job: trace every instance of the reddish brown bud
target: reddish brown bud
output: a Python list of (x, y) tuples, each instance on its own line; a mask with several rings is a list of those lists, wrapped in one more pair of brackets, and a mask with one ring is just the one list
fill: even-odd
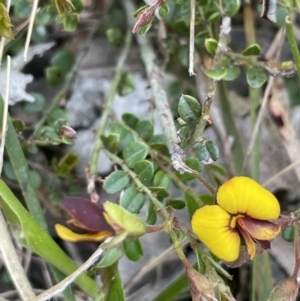
[(75, 137), (77, 133), (76, 132), (74, 129), (69, 126), (65, 125), (62, 125), (61, 130), (62, 135), (72, 139), (73, 138)]
[(134, 33), (138, 32), (141, 28), (151, 23), (154, 17), (155, 11), (157, 7), (156, 5), (153, 5), (140, 12), (138, 16), (134, 27), (132, 31)]

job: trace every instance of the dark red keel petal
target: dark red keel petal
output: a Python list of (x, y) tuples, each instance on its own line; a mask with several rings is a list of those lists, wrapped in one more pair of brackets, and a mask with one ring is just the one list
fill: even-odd
[(114, 232), (112, 228), (107, 222), (103, 214), (104, 210), (102, 205), (93, 203), (86, 199), (78, 197), (67, 197), (60, 202), (60, 206), (69, 213), (72, 218), (77, 222), (71, 223), (74, 225), (85, 230), (93, 232), (107, 231)]
[(238, 227), (249, 233), (250, 236), (257, 241), (269, 241), (275, 238), (280, 231), (281, 228), (280, 225), (267, 221), (254, 219), (249, 217), (242, 217), (237, 219), (237, 223)]

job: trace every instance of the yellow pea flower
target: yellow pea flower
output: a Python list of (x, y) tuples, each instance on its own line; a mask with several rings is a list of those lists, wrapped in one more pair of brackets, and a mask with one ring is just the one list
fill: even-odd
[(234, 177), (220, 186), (216, 194), (216, 205), (206, 205), (200, 208), (194, 213), (191, 223), (193, 231), (198, 237), (210, 250), (215, 255), (222, 260), (230, 262), (235, 261), (239, 256), (241, 241), (245, 244), (248, 253), (251, 259), (255, 257), (256, 249), (255, 243), (260, 244), (263, 249), (270, 248), (270, 240), (274, 239), (280, 231), (281, 226), (269, 221), (278, 219), (280, 212), (280, 207), (278, 202), (274, 195), (253, 180), (247, 177)]

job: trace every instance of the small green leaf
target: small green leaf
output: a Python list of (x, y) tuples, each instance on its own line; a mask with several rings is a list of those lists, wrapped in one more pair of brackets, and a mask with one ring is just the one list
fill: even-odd
[(144, 119), (145, 120), (139, 120), (136, 125), (134, 129), (139, 135), (143, 140), (148, 141), (152, 138), (154, 131), (153, 123), (148, 120)]
[(122, 119), (126, 125), (134, 129), (136, 126), (139, 120), (139, 118), (135, 115), (131, 113), (125, 113), (122, 115)]
[(194, 197), (192, 197), (194, 196), (187, 191), (184, 194), (184, 199), (186, 203), (186, 204), (190, 217), (193, 216), (193, 215), (198, 208), (200, 207), (197, 201)]
[(149, 183), (153, 176), (154, 172), (154, 168), (153, 163), (147, 160), (139, 160), (141, 161), (137, 161), (134, 165), (134, 171), (138, 176), (139, 180), (144, 184), (145, 184)]
[(247, 47), (247, 48), (243, 50), (242, 54), (246, 56), (250, 56), (252, 55), (256, 56), (260, 55), (261, 51), (261, 49), (259, 45), (255, 43), (251, 45)]
[(165, 2), (163, 2), (159, 9), (159, 14), (162, 18), (166, 17), (169, 13), (169, 9), (170, 11), (168, 4)]
[(56, 86), (61, 83), (63, 82), (64, 77), (64, 73), (61, 68), (60, 66), (53, 66), (46, 68), (46, 78), (48, 82), (51, 86)]
[(208, 31), (206, 30), (202, 31), (200, 31), (195, 37), (195, 45), (200, 48), (200, 47), (202, 48), (205, 43), (205, 39), (207, 39), (209, 35)]
[(199, 197), (202, 202), (206, 205), (212, 205), (214, 202), (214, 197), (211, 195), (200, 195), (200, 197)]
[(215, 142), (211, 141), (206, 141), (199, 146), (198, 151), (198, 157), (201, 163), (204, 164), (210, 164), (217, 160), (219, 155), (219, 151), (217, 146)]
[(197, 99), (191, 96), (187, 95), (182, 95), (179, 101), (178, 108), (178, 112), (181, 118), (186, 122), (193, 122), (200, 118), (201, 116), (202, 109), (201, 105)]
[(101, 135), (101, 139), (104, 145), (110, 152), (115, 153), (117, 152), (120, 138), (119, 134), (112, 133), (107, 136), (103, 135)]
[(223, 79), (227, 81), (232, 81), (236, 79), (240, 74), (240, 68), (237, 66), (236, 66), (230, 61), (226, 59), (225, 59), (221, 62), (220, 67), (221, 69), (225, 69), (227, 71), (226, 75)]
[(51, 65), (55, 66), (59, 66), (61, 70), (64, 74), (67, 74), (72, 68), (74, 64), (75, 58), (74, 60), (74, 55), (71, 51), (63, 49), (55, 53), (55, 54), (51, 59), (50, 61)]
[(32, 8), (28, 1), (14, 1), (14, 13), (18, 18), (22, 19), (26, 19), (30, 17), (31, 12)]
[(218, 46), (218, 44), (217, 40), (216, 40), (212, 38), (207, 38), (206, 40), (205, 38), (205, 42), (204, 44), (205, 48), (209, 54), (215, 54), (217, 50)]
[(23, 108), (26, 112), (31, 113), (36, 113), (42, 111), (45, 105), (46, 101), (46, 100), (43, 94), (34, 92), (31, 92), (30, 95), (32, 95), (34, 98), (35, 99), (34, 102), (31, 103), (27, 102), (23, 104)]
[(133, 142), (132, 142), (125, 147), (123, 151), (123, 157), (127, 165), (131, 168), (132, 168), (137, 161), (144, 159), (147, 155), (147, 147), (142, 143), (135, 141)]
[(239, 10), (241, 5), (241, 1), (239, 0), (222, 0), (223, 8), (225, 11), (226, 15), (230, 16), (228, 17), (234, 17), (232, 16), (236, 15)]
[(143, 250), (142, 245), (139, 239), (140, 238), (128, 238), (124, 240), (123, 245), (124, 250), (127, 257), (132, 261), (138, 261), (143, 255)]
[(187, 147), (189, 136), (189, 130), (187, 126), (182, 126), (184, 127), (181, 127), (179, 131), (179, 135), (181, 143), (180, 144), (182, 149), (185, 149), (186, 145)]
[(71, 151), (72, 152), (68, 152), (59, 162), (55, 168), (55, 171), (58, 176), (65, 176), (69, 174), (79, 162), (79, 158), (75, 153)]
[(285, 7), (279, 7), (276, 11), (276, 21), (277, 19), (276, 23), (278, 27), (282, 27), (285, 26), (285, 21), (286, 15), (287, 17), (290, 13), (289, 10)]
[(147, 224), (152, 225), (156, 223), (157, 217), (157, 216), (154, 205), (152, 201), (150, 201), (148, 205), (147, 215), (146, 222)]
[(175, 209), (179, 209), (177, 210), (183, 209), (186, 205), (185, 201), (184, 201), (180, 199), (168, 199), (170, 200), (166, 200), (166, 202), (165, 202), (167, 206), (170, 206)]
[(70, 32), (76, 31), (79, 20), (79, 15), (76, 13), (69, 13), (71, 14), (67, 14), (63, 19), (64, 30)]
[(121, 46), (123, 42), (124, 38), (124, 36), (121, 30), (117, 28), (110, 28), (106, 30), (106, 36), (108, 40), (112, 45), (118, 47), (116, 46)]
[(124, 292), (122, 280), (118, 272), (115, 272), (115, 274), (111, 281), (111, 282), (107, 298), (104, 300), (109, 301), (117, 301), (115, 300), (121, 301), (125, 301), (125, 294)]
[(262, 71), (256, 68), (249, 68), (247, 71), (246, 75), (247, 81), (250, 86), (254, 88), (260, 88), (265, 82), (267, 78), (265, 73)]
[(217, 81), (218, 81), (225, 78), (227, 74), (227, 70), (222, 68), (218, 69), (211, 69), (206, 71), (205, 74), (209, 77)]
[(123, 72), (118, 86), (118, 94), (121, 96), (125, 96), (131, 93), (135, 90), (135, 86), (133, 77), (131, 73), (127, 72)]
[(139, 30), (139, 34), (142, 35), (144, 35), (148, 32), (152, 25), (152, 22), (147, 25), (143, 27)]
[(219, 11), (212, 11), (214, 12), (209, 12), (211, 13), (207, 14), (207, 22), (211, 22), (212, 23), (217, 21), (220, 17), (221, 16)]
[[(171, 29), (173, 33), (176, 33), (182, 35), (187, 34), (189, 31), (189, 27), (188, 29), (187, 22), (185, 20), (181, 19), (182, 20), (175, 21), (175, 22), (171, 24)], [(184, 0), (185, 2), (187, 1), (185, 0)]]
[(168, 148), (166, 144), (166, 139), (165, 135), (161, 134), (157, 134), (159, 135), (154, 135), (151, 139), (149, 143), (149, 146), (153, 149), (161, 152), (162, 153), (168, 153)]
[(133, 15), (134, 19), (135, 17), (136, 19), (141, 12), (149, 7), (149, 5), (145, 5), (141, 7), (136, 10)]
[(116, 248), (116, 247), (107, 250), (104, 255), (101, 259), (99, 263), (97, 264), (96, 265), (97, 268), (104, 268), (112, 266), (115, 263), (123, 256), (123, 252), (120, 248)]
[(120, 170), (117, 170), (110, 174), (106, 179), (103, 185), (103, 187), (105, 190), (107, 192), (111, 194), (119, 192), (125, 188), (129, 183), (129, 178), (124, 171)]
[(171, 181), (170, 177), (161, 170), (157, 171), (154, 177), (154, 178), (153, 182), (155, 186), (160, 186), (166, 188), (164, 189), (168, 189), (171, 183)]
[(188, 67), (189, 63), (189, 47), (188, 45), (184, 45), (180, 47), (178, 51), (178, 57), (179, 61), (184, 67)]
[(117, 134), (119, 134), (119, 141), (118, 151), (122, 151), (126, 145), (130, 144), (133, 140), (134, 142), (134, 137), (132, 133), (122, 125), (118, 123), (112, 123), (108, 125), (108, 129), (110, 133)]
[(153, 194), (154, 195), (158, 198), (164, 198), (169, 196), (169, 194), (167, 190), (163, 187), (151, 186), (153, 187), (149, 187), (149, 189)]
[(285, 241), (290, 242), (294, 241), (295, 233), (295, 228), (292, 224), (291, 226), (288, 226), (284, 228), (282, 232), (282, 236)]
[(126, 189), (123, 194), (120, 201), (121, 206), (123, 207), (130, 212), (135, 214), (139, 213), (145, 202), (145, 197), (143, 193), (138, 192), (138, 190), (133, 186), (131, 186)]

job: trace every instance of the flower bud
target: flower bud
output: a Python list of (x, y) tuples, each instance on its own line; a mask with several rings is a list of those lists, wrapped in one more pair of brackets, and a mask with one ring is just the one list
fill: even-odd
[(73, 138), (75, 137), (77, 133), (76, 132), (72, 127), (66, 125), (62, 125), (61, 128), (61, 133), (63, 136), (67, 136), (67, 137), (72, 139)]
[(269, 301), (294, 301), (296, 298), (298, 291), (298, 284), (296, 278), (293, 277), (289, 277), (281, 281), (274, 287), (268, 300)]
[(119, 205), (114, 203), (108, 202), (108, 201), (104, 203), (105, 216), (108, 222), (114, 229), (118, 233), (122, 231), (126, 231), (129, 237), (138, 237), (146, 233), (147, 229), (145, 225), (140, 218), (133, 214), (128, 211)]
[(140, 13), (137, 18), (135, 25), (132, 31), (134, 33), (138, 32), (141, 28), (151, 23), (154, 17), (155, 11), (157, 7), (154, 5), (153, 5), (140, 12)]

